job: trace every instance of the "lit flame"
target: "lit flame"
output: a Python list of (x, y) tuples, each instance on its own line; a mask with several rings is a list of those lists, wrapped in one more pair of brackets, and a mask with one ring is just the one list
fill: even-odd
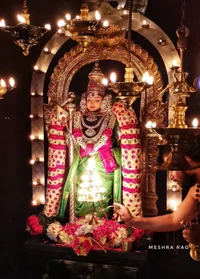
[(33, 200), (32, 203), (32, 205), (35, 205), (33, 206), (37, 205), (37, 201), (35, 200)]
[(15, 83), (15, 81), (12, 77), (9, 79), (9, 83), (11, 87), (14, 87)]
[(178, 185), (177, 184), (173, 184), (171, 187), (173, 188), (171, 188), (173, 192), (177, 192), (178, 190)]
[(66, 18), (67, 21), (70, 21), (71, 19), (71, 15), (70, 14), (66, 14), (65, 18)]
[(49, 50), (47, 47), (45, 48), (44, 49), (45, 52), (49, 52)]
[(59, 28), (65, 26), (65, 22), (62, 18), (61, 20), (59, 20), (57, 24)]
[(176, 211), (178, 206), (177, 202), (178, 204), (177, 200), (171, 200), (170, 203), (171, 207), (172, 205), (172, 210), (175, 211)]
[(96, 10), (95, 15), (96, 20), (101, 20), (101, 16), (99, 12), (97, 11)]
[(172, 62), (172, 66), (175, 67), (179, 66), (178, 65), (176, 60), (173, 60)]
[(88, 164), (86, 168), (87, 171), (93, 171), (95, 167), (95, 162), (94, 158), (90, 158), (88, 161)]
[(45, 197), (43, 196), (41, 196), (40, 199), (41, 204), (44, 204), (45, 202)]
[(107, 78), (103, 78), (102, 80), (102, 84), (105, 86), (109, 85), (108, 84), (108, 79)]
[[(33, 140), (35, 139), (35, 136), (34, 135), (30, 135), (30, 139)], [(31, 164), (31, 161), (30, 162)]]
[(113, 83), (116, 82), (116, 75), (113, 71), (110, 76), (111, 83), (112, 81)]
[(104, 28), (105, 27), (108, 27), (109, 25), (109, 23), (106, 19), (103, 23)]
[(30, 163), (32, 166), (35, 162), (35, 160), (31, 159), (30, 162)]
[(37, 70), (39, 69), (37, 65), (35, 65), (34, 68), (34, 70), (38, 71)]
[(5, 20), (2, 19), (0, 22), (0, 27), (5, 27), (6, 25), (5, 24)]
[(6, 84), (4, 80), (2, 78), (0, 81), (0, 86), (2, 87), (6, 87)]
[(145, 72), (142, 78), (142, 81), (147, 83), (151, 85), (152, 83), (153, 85), (153, 77), (148, 74), (150, 73), (146, 72)]
[(143, 25), (146, 25), (147, 23), (147, 21), (145, 19), (143, 22)]
[(194, 118), (192, 122), (193, 127), (196, 127), (194, 128), (198, 127), (198, 122), (197, 118)]
[(45, 29), (50, 30), (51, 30), (51, 25), (50, 24), (46, 24), (44, 25)]
[(22, 23), (26, 23), (26, 19), (25, 18), (18, 14), (17, 17), (19, 22)]

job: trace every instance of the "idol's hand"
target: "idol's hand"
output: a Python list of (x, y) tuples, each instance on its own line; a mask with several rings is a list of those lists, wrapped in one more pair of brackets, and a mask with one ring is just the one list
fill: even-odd
[(198, 224), (191, 224), (191, 226), (190, 227), (186, 227), (182, 232), (183, 236), (187, 242), (191, 243), (195, 245), (200, 245), (200, 225)]
[(127, 208), (123, 205), (118, 203), (114, 203), (115, 209), (114, 207), (114, 211), (118, 216), (119, 214), (121, 218), (126, 224), (131, 225), (130, 223), (133, 218), (133, 217), (128, 209), (129, 208)]

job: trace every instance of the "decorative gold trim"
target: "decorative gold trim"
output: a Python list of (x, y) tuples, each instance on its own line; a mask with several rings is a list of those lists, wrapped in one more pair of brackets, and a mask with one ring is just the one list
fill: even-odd
[[(158, 71), (158, 67), (153, 58), (149, 55), (147, 51), (141, 48), (142, 47), (133, 43), (131, 45), (131, 66), (134, 70), (134, 75), (140, 80), (143, 74), (147, 71), (154, 77), (154, 84), (152, 88), (146, 90), (146, 92), (142, 94), (141, 106), (140, 111), (141, 111), (140, 120), (142, 124), (141, 127), (141, 135), (143, 143), (142, 161), (143, 175), (142, 181), (143, 203), (143, 213), (146, 215), (153, 216), (158, 214), (156, 202), (157, 200), (156, 189), (156, 171), (148, 166), (150, 161), (152, 165), (157, 162), (158, 154), (157, 139), (149, 139), (146, 133), (145, 124), (147, 120), (152, 118), (153, 116), (158, 124), (162, 126), (167, 122), (167, 113), (168, 109), (167, 104), (163, 104), (160, 94), (163, 88), (163, 84), (160, 72)], [(70, 52), (65, 53), (64, 57), (60, 59), (51, 77), (51, 81), (49, 85), (48, 96), (49, 98), (58, 104), (60, 104), (66, 100), (70, 84), (73, 77), (83, 66), (96, 61), (97, 60), (112, 60), (120, 62), (127, 65), (128, 61), (127, 53), (128, 45), (128, 41), (124, 39), (117, 45), (111, 46), (91, 45), (84, 49), (79, 45), (71, 49)]]

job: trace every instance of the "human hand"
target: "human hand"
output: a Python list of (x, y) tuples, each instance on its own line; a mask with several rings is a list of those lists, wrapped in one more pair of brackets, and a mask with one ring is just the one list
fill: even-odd
[(126, 224), (131, 225), (130, 223), (133, 218), (130, 212), (127, 207), (126, 207), (123, 205), (118, 203), (114, 203), (114, 207), (115, 205), (114, 210), (115, 214), (120, 215), (121, 218)]
[(191, 226), (190, 227), (186, 227), (182, 232), (182, 234), (186, 241), (195, 245), (200, 245), (200, 225), (198, 224), (191, 224)]

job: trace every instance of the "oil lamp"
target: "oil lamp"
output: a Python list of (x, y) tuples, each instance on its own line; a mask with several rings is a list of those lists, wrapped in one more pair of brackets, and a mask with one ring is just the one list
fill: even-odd
[(18, 20), (18, 24), (14, 26), (7, 26), (5, 25), (5, 21), (3, 20), (0, 21), (0, 30), (2, 30), (10, 33), (13, 39), (13, 42), (22, 48), (23, 52), (23, 53), (26, 57), (29, 53), (29, 49), (33, 46), (37, 45), (39, 40), (47, 31), (51, 29), (51, 28), (50, 24), (47, 24), (43, 27), (32, 25), (30, 23), (30, 18), (29, 20), (30, 15), (28, 12), (28, 8), (26, 2), (26, 0), (24, 0), (23, 3), (22, 13), (21, 14), (17, 16)]
[(15, 82), (13, 78), (12, 77), (9, 79), (9, 83), (7, 83), (3, 80), (5, 79), (0, 79), (0, 100), (4, 99), (3, 95), (6, 93), (7, 93), (8, 90), (13, 90), (11, 89), (15, 88)]

